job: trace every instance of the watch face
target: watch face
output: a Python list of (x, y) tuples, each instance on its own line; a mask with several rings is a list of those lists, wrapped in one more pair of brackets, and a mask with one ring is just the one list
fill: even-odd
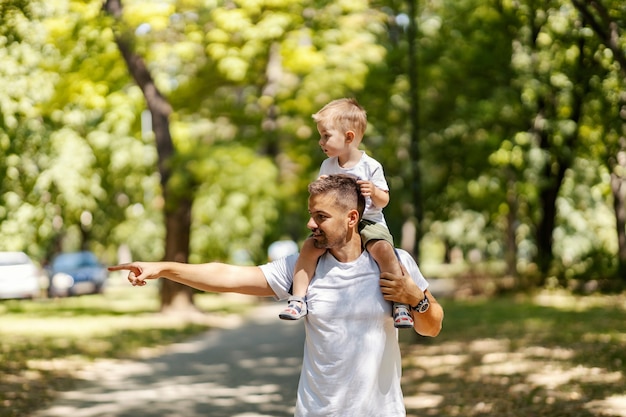
[(429, 302), (426, 298), (419, 303), (417, 307), (417, 311), (420, 313), (424, 313), (425, 312), (429, 309)]
[(419, 313), (423, 313), (427, 311), (429, 308), (429, 301), (427, 297), (425, 295), (424, 299), (421, 300), (414, 309), (416, 311)]

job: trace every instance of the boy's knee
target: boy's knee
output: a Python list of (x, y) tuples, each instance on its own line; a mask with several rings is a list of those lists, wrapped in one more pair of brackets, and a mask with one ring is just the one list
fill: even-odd
[(366, 244), (366, 250), (371, 253), (394, 253), (394, 249), (392, 245), (388, 241), (381, 239), (371, 240)]
[(397, 275), (401, 275), (402, 273), (400, 262), (396, 255), (395, 250), (392, 244), (385, 240), (374, 240), (376, 241), (371, 241), (366, 244), (366, 249), (377, 263), (382, 272), (390, 272)]

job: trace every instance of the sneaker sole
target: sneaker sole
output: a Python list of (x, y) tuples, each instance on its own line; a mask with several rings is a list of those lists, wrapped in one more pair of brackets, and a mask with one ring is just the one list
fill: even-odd
[(290, 315), (287, 315), (279, 314), (279, 318), (283, 320), (291, 320), (293, 321), (298, 320), (301, 318), (294, 317)]

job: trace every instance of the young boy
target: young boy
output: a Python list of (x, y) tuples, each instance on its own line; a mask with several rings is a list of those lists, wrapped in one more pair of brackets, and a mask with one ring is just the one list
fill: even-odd
[[(335, 174), (349, 174), (358, 178), (361, 192), (366, 199), (365, 211), (359, 228), (363, 244), (377, 263), (382, 272), (390, 272), (397, 275), (402, 275), (402, 271), (394, 249), (393, 239), (387, 227), (382, 210), (389, 202), (389, 190), (381, 164), (358, 149), (364, 135), (367, 125), (366, 111), (353, 99), (345, 98), (332, 101), (312, 116), (321, 137), (319, 143), (323, 151), (328, 157), (320, 166), (319, 177)], [(313, 277), (319, 257), (326, 251), (314, 246), (314, 240), (309, 238), (304, 243), (295, 267), (293, 283), (293, 294), (288, 300), (288, 305), (278, 316), (285, 320), (298, 320), (308, 313), (305, 299), (310, 281)], [(409, 305), (394, 303), (393, 310), (394, 325), (398, 328), (413, 328), (413, 322)]]

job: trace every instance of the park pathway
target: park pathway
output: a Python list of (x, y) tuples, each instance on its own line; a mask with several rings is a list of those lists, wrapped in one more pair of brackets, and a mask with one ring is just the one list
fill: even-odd
[(284, 304), (271, 302), (257, 306), (240, 326), (230, 329), (213, 329), (186, 342), (169, 346), (159, 355), (145, 360), (129, 361), (104, 361), (95, 363), (86, 370), (74, 391), (64, 392), (48, 409), (37, 412), (31, 417), (281, 417), (293, 416), (304, 338), (303, 322), (286, 322), (278, 319), (278, 313)]

